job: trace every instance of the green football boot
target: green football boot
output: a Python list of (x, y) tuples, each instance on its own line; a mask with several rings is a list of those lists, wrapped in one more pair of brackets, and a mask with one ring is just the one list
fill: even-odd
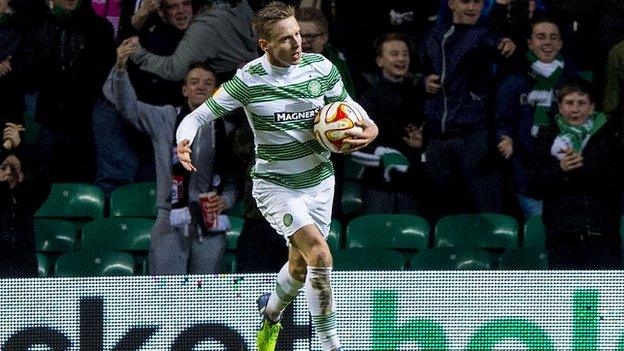
[(257, 302), (259, 313), (263, 317), (261, 326), (257, 333), (256, 347), (258, 351), (274, 351), (276, 347), (278, 337), (282, 327), (281, 322), (271, 322), (265, 314), (265, 310), (271, 293), (265, 293), (258, 298)]

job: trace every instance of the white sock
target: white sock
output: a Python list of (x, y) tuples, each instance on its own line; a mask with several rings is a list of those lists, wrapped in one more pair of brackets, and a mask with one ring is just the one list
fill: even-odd
[(336, 350), (340, 347), (340, 343), (337, 332), (335, 304), (333, 298), (333, 294), (330, 282), (330, 277), (332, 268), (326, 267), (314, 267), (308, 266), (305, 287), (305, 293), (312, 318), (312, 322), (318, 335), (324, 350)]
[(299, 293), (299, 291), (304, 285), (304, 283), (297, 280), (290, 275), (288, 268), (288, 263), (287, 261), (278, 274), (275, 289), (271, 294), (266, 309), (266, 314), (271, 321), (276, 322), (280, 320), (283, 310), (296, 298)]

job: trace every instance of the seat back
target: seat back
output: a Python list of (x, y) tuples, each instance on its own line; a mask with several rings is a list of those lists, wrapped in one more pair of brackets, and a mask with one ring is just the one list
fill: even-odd
[(225, 212), (228, 216), (235, 217), (244, 218), (246, 209), (245, 210), (245, 205), (244, 201), (238, 201), (230, 208), (225, 211)]
[(142, 217), (155, 218), (157, 214), (156, 201), (156, 182), (139, 182), (118, 187), (110, 194), (110, 217)]
[(334, 270), (341, 271), (397, 271), (405, 269), (403, 255), (396, 251), (388, 249), (366, 248), (357, 248), (336, 251), (333, 256)]
[(332, 218), (330, 226), (329, 233), (327, 240), (327, 243), (331, 251), (333, 252), (340, 249), (340, 244), (342, 236), (342, 225), (340, 221), (336, 218)]
[(362, 206), (362, 202), (361, 187), (360, 183), (356, 181), (345, 181), (341, 200), (342, 214), (356, 214), (360, 212)]
[(429, 223), (423, 218), (415, 215), (397, 214), (377, 214), (373, 215), (365, 215), (357, 217), (350, 221), (346, 230), (346, 248), (380, 248), (403, 249), (413, 249), (422, 250), (427, 248), (429, 244)]
[(494, 268), (494, 261), (491, 254), (484, 250), (473, 248), (443, 247), (445, 248), (434, 248), (425, 250), (417, 253), (412, 257), (411, 266), (412, 270), (489, 270)]
[(346, 155), (344, 158), (344, 180), (357, 180), (361, 179), (364, 170), (364, 166), (360, 164), (353, 161), (353, 157), (350, 155)]
[(547, 270), (548, 268), (547, 255), (545, 249), (534, 247), (522, 247), (508, 250), (501, 255), (500, 262), (500, 269), (509, 270)]
[(239, 217), (229, 216), (229, 219), (231, 224), (231, 228), (226, 232), (227, 244), (227, 250), (236, 250), (237, 246), (238, 239), (243, 228), (244, 223), (244, 219)]
[(478, 213), (476, 214), (464, 214), (452, 215), (441, 218), (435, 226), (435, 247), (466, 247), (485, 248), (489, 249), (494, 248), (505, 248), (505, 249), (518, 247), (519, 242), (518, 227), (517, 221), (512, 217), (506, 215), (490, 213)]
[(221, 271), (226, 274), (232, 274), (237, 272), (237, 257), (235, 253), (229, 252), (224, 254), (224, 258), (223, 256)]
[(50, 194), (39, 210), (35, 213), (35, 217), (46, 218), (87, 219), (92, 219), (103, 218), (104, 214), (105, 198), (103, 190), (95, 185), (80, 183), (53, 183), (51, 189)]
[(36, 250), (39, 252), (65, 252), (74, 250), (76, 239), (76, 230), (73, 224), (68, 221), (60, 219), (52, 219), (34, 218), (34, 224), (36, 243)]
[(530, 216), (526, 221), (524, 227), (524, 235), (522, 245), (524, 247), (545, 248), (545, 229), (542, 220), (542, 216)]
[(38, 276), (41, 277), (46, 277), (50, 276), (51, 259), (47, 255), (39, 253), (37, 253), (36, 256), (37, 261), (38, 265)]
[(99, 276), (129, 276), (134, 275), (135, 269), (134, 267), (135, 263), (133, 256), (127, 253), (98, 250), (99, 251), (87, 250), (82, 250), (65, 253), (58, 257), (55, 264), (54, 275), (60, 277), (76, 277)]
[(81, 249), (134, 251), (145, 252), (149, 250), (150, 232), (155, 220), (144, 218), (106, 218), (92, 221), (85, 224), (83, 228)]

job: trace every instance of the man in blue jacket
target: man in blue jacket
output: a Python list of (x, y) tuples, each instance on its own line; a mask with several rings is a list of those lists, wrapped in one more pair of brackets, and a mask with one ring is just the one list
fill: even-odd
[(525, 217), (542, 214), (542, 202), (534, 197), (527, 194), (527, 172), (529, 161), (529, 156), (533, 148), (534, 141), (540, 129), (554, 124), (552, 118), (557, 112), (557, 105), (554, 92), (563, 82), (577, 75), (571, 67), (560, 54), (563, 44), (558, 25), (549, 19), (537, 19), (532, 22), (530, 36), (527, 42), (529, 50), (525, 55), (525, 70), (511, 75), (503, 82), (497, 93), (496, 110), (498, 150), (504, 158), (511, 159), (512, 171), (513, 190)]
[[(448, 5), (452, 12), (452, 22), (438, 25), (429, 33), (426, 43), (425, 66), (425, 111), (426, 117), (425, 132), (430, 141), (426, 152), (426, 167), (432, 179), (436, 195), (438, 216), (455, 211), (470, 212), (502, 212), (501, 183), (488, 151), (489, 139), (487, 128), (487, 110), (486, 95), (493, 64), (497, 58), (510, 56), (515, 50), (515, 44), (509, 38), (501, 38), (486, 28), (477, 25), (483, 6), (483, 0), (449, 0)], [(457, 206), (459, 197), (456, 191), (466, 195), (467, 206)]]

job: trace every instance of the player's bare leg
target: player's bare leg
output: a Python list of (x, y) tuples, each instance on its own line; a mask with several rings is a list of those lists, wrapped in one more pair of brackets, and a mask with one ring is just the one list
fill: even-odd
[(332, 266), (332, 259), (331, 254), (322, 234), (314, 224), (310, 224), (298, 229), (290, 238), (289, 261), (279, 272), (275, 290), (270, 295), (266, 294), (259, 299), (259, 308), (261, 299), (267, 299), (261, 311), (264, 315), (267, 322), (259, 332), (258, 337), (258, 345), (260, 350), (273, 350), (269, 348), (260, 349), (261, 342), (260, 338), (261, 334), (270, 335), (270, 327), (278, 323), (282, 312), (296, 297), (300, 288), (305, 284), (305, 292), (313, 322), (323, 346), (324, 350), (337, 350), (341, 348), (336, 329), (336, 323), (335, 306), (330, 281)]

